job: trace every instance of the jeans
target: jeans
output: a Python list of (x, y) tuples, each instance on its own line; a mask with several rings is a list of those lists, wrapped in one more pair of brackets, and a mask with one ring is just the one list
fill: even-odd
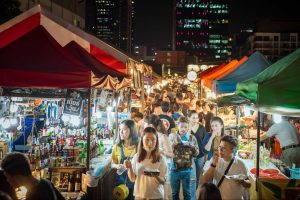
[(184, 200), (191, 200), (190, 188), (191, 170), (170, 170), (170, 177), (172, 192), (172, 199), (175, 200), (179, 200), (180, 186), (180, 181), (182, 182), (182, 186), (183, 190)]
[(194, 159), (195, 164), (196, 168), (196, 191), (197, 189), (199, 184), (200, 174), (203, 164), (205, 155), (204, 157), (203, 155), (203, 157), (197, 158)]
[(197, 186), (196, 182), (197, 180), (196, 167), (195, 163), (194, 161), (193, 165), (190, 178), (190, 188), (191, 200), (196, 200), (196, 184)]

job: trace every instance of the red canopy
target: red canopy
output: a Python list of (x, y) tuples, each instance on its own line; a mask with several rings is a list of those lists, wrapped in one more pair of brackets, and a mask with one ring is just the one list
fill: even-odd
[(109, 67), (107, 65), (100, 61), (90, 54), (78, 44), (74, 41), (69, 42), (64, 48), (66, 50), (84, 64), (86, 65), (84, 66), (89, 66), (92, 70), (95, 75), (99, 77), (105, 76), (109, 74), (112, 77), (116, 77), (120, 80), (126, 76), (126, 74), (124, 74)]
[(91, 87), (91, 70), (83, 65), (63, 49), (42, 26), (38, 26), (28, 33), (14, 42), (0, 49), (0, 86), (7, 87), (20, 87), (43, 88), (87, 88)]
[(84, 48), (98, 60), (106, 65), (110, 68), (126, 74), (126, 61), (128, 60), (129, 56), (97, 38), (67, 23), (50, 13), (38, 6), (31, 9), (12, 19), (5, 23), (0, 25), (0, 48), (4, 47), (35, 28), (40, 25), (44, 26), (45, 28), (54, 38), (61, 46), (64, 46), (73, 40), (75, 40), (80, 46)]
[(35, 28), (40, 25), (40, 13), (37, 13), (33, 15), (16, 24), (11, 27), (8, 28), (2, 32), (1, 31), (0, 38), (0, 48), (1, 48), (9, 44)]
[(126, 74), (126, 63), (123, 62), (108, 54), (104, 51), (96, 47), (95, 45), (91, 44), (90, 45), (90, 54), (91, 54), (99, 61), (114, 69), (115, 69), (122, 73)]

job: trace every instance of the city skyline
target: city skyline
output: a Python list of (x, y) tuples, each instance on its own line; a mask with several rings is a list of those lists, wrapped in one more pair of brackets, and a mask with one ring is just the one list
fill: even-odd
[[(159, 48), (171, 48), (171, 44), (172, 38), (172, 0), (168, 0), (158, 1), (160, 0), (145, 1), (138, 0), (134, 2), (135, 15), (134, 16), (134, 44), (153, 46)], [(287, 0), (283, 3), (266, 0), (240, 1), (229, 0), (229, 34), (237, 33), (241, 30), (249, 27), (253, 28), (256, 20), (263, 18), (300, 19), (300, 14), (297, 10), (297, 6), (293, 6), (295, 1)]]

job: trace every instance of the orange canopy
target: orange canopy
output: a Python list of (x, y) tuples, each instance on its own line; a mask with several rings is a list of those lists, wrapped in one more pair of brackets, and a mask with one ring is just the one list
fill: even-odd
[(204, 77), (202, 79), (205, 86), (209, 87), (208, 85), (208, 81), (212, 79), (219, 74), (224, 71), (224, 70), (229, 68), (233, 66), (239, 62), (236, 60), (232, 60), (232, 61), (225, 65), (224, 65), (211, 73), (210, 73)]
[(214, 73), (208, 76), (204, 79), (204, 85), (209, 88), (212, 88), (212, 84), (213, 80), (215, 80), (219, 79), (223, 77), (235, 69), (249, 58), (245, 56), (240, 61), (234, 60), (233, 60), (229, 63), (221, 68), (220, 68)]
[(231, 72), (237, 68), (249, 58), (246, 56), (245, 56), (240, 60), (239, 60), (237, 64), (228, 69), (228, 70), (221, 73), (217, 76), (213, 79), (216, 80), (217, 80), (222, 78), (227, 75), (227, 74)]
[(226, 65), (226, 63), (223, 63), (217, 66), (213, 67), (212, 67), (200, 73), (198, 77), (200, 78), (198, 79), (202, 79), (206, 77), (204, 76), (208, 76), (208, 75), (213, 73), (219, 69), (221, 67)]

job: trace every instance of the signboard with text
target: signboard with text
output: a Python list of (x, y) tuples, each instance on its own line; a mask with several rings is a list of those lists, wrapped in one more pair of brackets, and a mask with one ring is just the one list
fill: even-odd
[(80, 115), (83, 101), (83, 92), (76, 90), (69, 90), (68, 88), (65, 101), (63, 111), (64, 114), (74, 115), (78, 116)]

